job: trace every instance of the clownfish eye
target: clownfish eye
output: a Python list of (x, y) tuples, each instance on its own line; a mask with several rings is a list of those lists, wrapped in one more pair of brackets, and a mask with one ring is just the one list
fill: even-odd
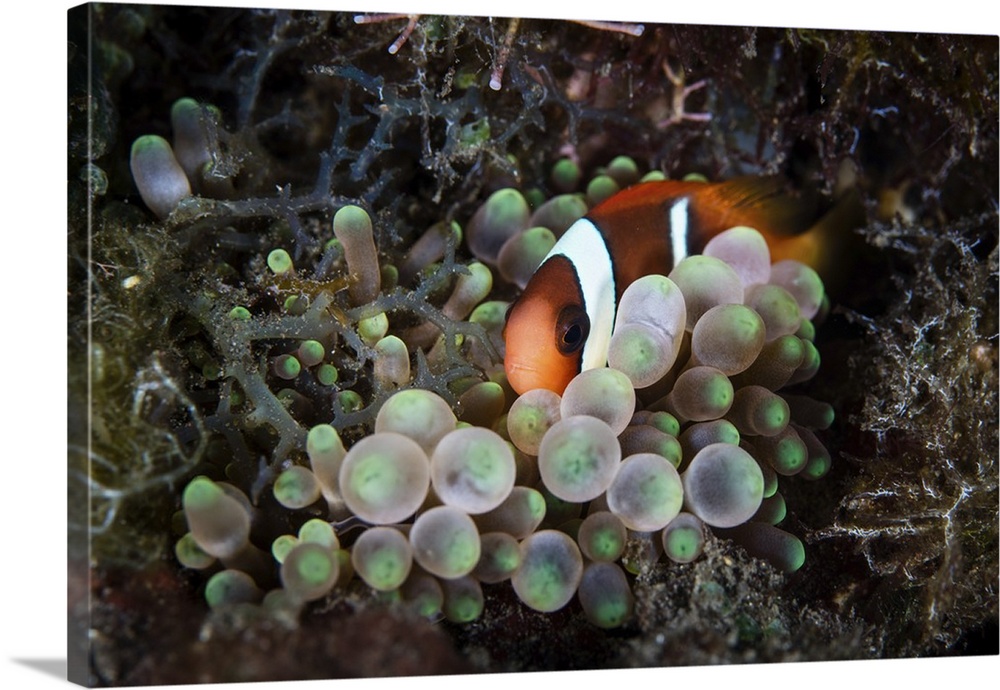
[(581, 350), (589, 335), (590, 323), (589, 318), (583, 308), (577, 305), (567, 305), (558, 314), (555, 333), (557, 349), (564, 355), (569, 355)]

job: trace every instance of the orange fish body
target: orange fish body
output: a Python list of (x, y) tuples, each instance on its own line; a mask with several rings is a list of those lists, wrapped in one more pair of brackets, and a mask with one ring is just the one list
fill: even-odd
[(771, 247), (781, 247), (782, 258), (792, 258), (801, 248), (815, 253), (815, 244), (801, 234), (816, 217), (814, 197), (802, 198), (788, 192), (777, 178), (741, 178), (719, 183), (660, 181), (642, 183), (619, 192), (589, 211), (563, 234), (509, 310), (505, 330), (505, 370), (512, 388), (519, 393), (541, 387), (561, 394), (571, 379), (582, 370), (605, 366), (617, 303), (626, 287), (640, 277), (654, 273), (667, 274), (683, 257), (700, 252), (711, 237), (735, 225), (752, 226), (761, 232)]

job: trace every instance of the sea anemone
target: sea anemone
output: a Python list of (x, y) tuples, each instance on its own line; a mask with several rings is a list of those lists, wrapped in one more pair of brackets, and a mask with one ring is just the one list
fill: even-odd
[[(507, 301), (490, 301), (494, 276), (485, 263), (472, 262), (439, 294), (442, 317), (399, 328), (387, 309), (367, 307), (385, 289), (363, 277), (380, 268), (369, 215), (358, 207), (343, 207), (333, 220), (346, 256), (348, 304), (360, 307), (355, 348), (372, 351), (371, 378), (383, 398), (369, 409), (370, 428), (345, 446), (337, 426), (324, 422), (313, 425), (298, 443), (310, 464), (288, 463), (273, 480), (273, 497), (289, 511), (315, 510), (322, 496), (328, 518), (308, 521), (311, 536), (283, 534), (271, 546), (291, 602), (309, 602), (357, 579), (378, 592), (396, 592), (422, 614), (466, 623), (482, 613), (485, 599), (480, 584), (507, 586), (531, 609), (554, 612), (577, 597), (587, 619), (601, 628), (624, 625), (635, 611), (630, 579), (663, 556), (680, 566), (698, 559), (709, 535), (732, 540), (785, 572), (802, 566), (802, 541), (778, 527), (788, 511), (777, 485), (787, 477), (819, 478), (830, 469), (830, 456), (813, 432), (831, 426), (831, 406), (784, 389), (816, 374), (819, 359), (804, 327), (824, 299), (815, 272), (784, 260), (772, 276), (766, 244), (757, 231), (741, 226), (715, 236), (703, 254), (686, 257), (669, 275), (648, 275), (625, 289), (612, 333), (607, 365), (578, 373), (560, 394), (542, 388), (514, 395), (490, 347), (504, 346), (498, 335)], [(470, 250), (484, 262), (505, 264), (527, 258), (516, 276), (501, 271), (502, 279), (520, 287), (537, 264), (536, 248), (523, 237), (531, 225), (557, 236), (583, 211), (567, 198), (526, 213), (522, 195), (508, 190), (491, 196), (469, 224)], [(249, 506), (201, 477), (189, 486), (185, 507), (191, 532), (176, 543), (178, 558), (189, 567), (204, 568), (249, 551)], [(466, 320), (487, 326), (485, 333), (453, 343), (481, 365), (491, 380), (466, 377), (439, 393), (412, 384), (430, 364), (447, 355), (446, 324)], [(295, 382), (335, 360), (340, 345), (328, 336), (304, 337), (270, 360), (274, 379)], [(401, 277), (410, 282), (462, 235), (455, 224), (430, 228), (402, 263)], [(294, 273), (288, 252), (274, 250), (266, 261), (276, 277)], [(344, 411), (367, 409), (357, 391), (343, 387), (336, 395)], [(213, 600), (251, 600), (258, 594), (233, 586), (234, 595)]]
[[(273, 245), (265, 258), (265, 284), (280, 304), (283, 322), (268, 321), (243, 304), (228, 305), (218, 343), (261, 342), (268, 372), (262, 378), (231, 364), (231, 374), (255, 407), (247, 417), (278, 434), (270, 491), (278, 506), (308, 516), (299, 533), (270, 536), (271, 556), (252, 544), (253, 502), (237, 488), (198, 476), (183, 493), (188, 532), (175, 544), (178, 561), (203, 570), (220, 560), (229, 573), (210, 589), (212, 606), (262, 599), (244, 580), (266, 587), (275, 566), (294, 610), (358, 579), (377, 592), (398, 592), (422, 613), (465, 622), (479, 615), (485, 602), (479, 583), (509, 583), (529, 608), (553, 612), (578, 596), (586, 617), (601, 628), (622, 625), (634, 611), (628, 578), (665, 553), (671, 562), (688, 563), (701, 554), (708, 527), (787, 571), (802, 565), (797, 538), (774, 527), (786, 515), (778, 477), (820, 478), (830, 469), (830, 456), (812, 431), (830, 427), (832, 407), (784, 389), (813, 376), (820, 365), (809, 323), (825, 302), (822, 284), (814, 270), (789, 259), (771, 265), (767, 245), (756, 229), (737, 226), (712, 238), (701, 255), (688, 256), (668, 273), (644, 276), (624, 289), (614, 321), (606, 364), (577, 374), (560, 394), (541, 389), (514, 394), (502, 369), (505, 299), (491, 299), (497, 290), (522, 289), (555, 241), (592, 206), (641, 179), (635, 161), (619, 156), (585, 183), (577, 165), (561, 160), (551, 171), (556, 194), (547, 200), (508, 186), (493, 192), (471, 216), (465, 230), (456, 221), (434, 223), (400, 255), (377, 243), (372, 213), (353, 203), (338, 205), (328, 225), (334, 237), (316, 254), (302, 251), (303, 230), (293, 231), (291, 249)], [(133, 176), (146, 204), (160, 217), (167, 218), (192, 191), (221, 198), (233, 191), (209, 174), (220, 157), (216, 112), (189, 99), (180, 99), (172, 110), (175, 146), (158, 137), (141, 137), (133, 147)], [(477, 261), (454, 263), (462, 242)], [(204, 313), (206, 327), (220, 328)]]

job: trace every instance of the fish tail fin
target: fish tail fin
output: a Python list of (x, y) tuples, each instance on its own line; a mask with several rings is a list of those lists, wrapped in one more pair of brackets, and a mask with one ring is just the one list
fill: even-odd
[(797, 235), (781, 237), (768, 237), (773, 262), (789, 259), (794, 259), (813, 267), (827, 283), (833, 280), (842, 270), (853, 245), (853, 229), (861, 226), (865, 219), (865, 211), (860, 192), (855, 188), (851, 188), (841, 195), (832, 207), (803, 232)]

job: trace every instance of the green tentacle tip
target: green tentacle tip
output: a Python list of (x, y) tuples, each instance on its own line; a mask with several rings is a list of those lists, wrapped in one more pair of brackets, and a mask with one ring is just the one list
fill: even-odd
[(484, 607), (484, 601), (481, 589), (476, 579), (469, 577), (444, 581), (443, 587), (445, 594), (442, 610), (448, 620), (457, 623), (467, 623), (473, 621), (481, 615)]
[(575, 542), (568, 535), (552, 530), (544, 530), (533, 534), (521, 542), (522, 565), (513, 575), (511, 582), (519, 599), (533, 609), (543, 612), (555, 611), (566, 605), (574, 595), (581, 580), (583, 572), (583, 558)]
[(587, 566), (577, 592), (577, 597), (588, 620), (593, 624), (602, 628), (613, 628), (624, 624), (632, 615), (634, 608), (634, 597), (627, 579), (621, 567), (612, 563), (594, 563)]
[(590, 544), (590, 548), (596, 558), (594, 559), (607, 560), (611, 554), (620, 555), (624, 546), (623, 542), (615, 535), (608, 533), (602, 533), (595, 536), (594, 541)]
[(682, 512), (665, 528), (661, 535), (664, 552), (670, 560), (682, 564), (692, 562), (701, 555), (704, 545), (704, 523), (691, 513)]
[(704, 398), (712, 407), (721, 409), (730, 407), (734, 394), (734, 390), (731, 382), (726, 376), (720, 376), (709, 379), (703, 391)]
[(638, 166), (632, 158), (623, 154), (614, 158), (606, 167), (605, 174), (611, 177), (622, 187), (628, 186), (636, 182), (640, 176)]
[(829, 471), (831, 466), (831, 461), (829, 455), (813, 455), (808, 460), (802, 471), (802, 475), (806, 479), (814, 480), (819, 479), (826, 475)]
[(588, 558), (594, 561), (612, 562), (618, 559), (624, 551), (627, 537), (627, 532), (624, 524), (614, 515), (607, 511), (597, 511), (587, 516), (581, 524), (577, 534), (577, 540), (583, 554)]
[(362, 207), (351, 205), (343, 207), (336, 212), (333, 220), (334, 230), (339, 236), (341, 232), (358, 233), (370, 233), (372, 229), (372, 223), (369, 215)]
[(166, 151), (171, 149), (169, 142), (161, 136), (149, 134), (151, 135), (142, 135), (135, 139), (132, 145), (131, 150), (132, 155), (140, 154), (141, 155), (149, 151)]
[(318, 543), (333, 549), (339, 549), (340, 545), (339, 540), (333, 527), (329, 522), (318, 518), (315, 518), (308, 521), (301, 526), (298, 533), (299, 539), (304, 542)]
[(293, 535), (287, 534), (283, 534), (274, 539), (271, 546), (271, 552), (273, 556), (278, 563), (283, 563), (289, 552), (299, 543), (299, 539)]
[(775, 469), (783, 474), (794, 474), (801, 470), (806, 464), (808, 459), (807, 450), (804, 444), (796, 436), (790, 436), (779, 440), (775, 445), (774, 453)]
[(481, 303), (473, 310), (468, 319), (472, 323), (476, 323), (482, 325), (486, 328), (503, 327), (505, 312), (510, 303), (503, 301), (493, 300)]
[(353, 412), (359, 410), (363, 407), (363, 399), (356, 391), (346, 390), (340, 393), (338, 397), (338, 401), (345, 412)]
[(331, 386), (335, 384), (340, 376), (338, 370), (333, 364), (322, 364), (315, 370), (316, 377), (320, 384), (326, 386)]
[(339, 434), (335, 428), (328, 424), (319, 424), (311, 428), (307, 435), (307, 448), (319, 453), (328, 452), (343, 447)]
[(387, 264), (380, 266), (381, 284), (384, 290), (390, 290), (397, 286), (399, 281), (399, 269), (395, 266), (391, 264)]
[(178, 561), (185, 567), (196, 569), (204, 569), (209, 567), (215, 562), (215, 558), (201, 549), (190, 532), (185, 534), (176, 542), (174, 551)]
[(297, 358), (289, 354), (284, 354), (275, 358), (273, 366), (274, 372), (277, 376), (283, 379), (288, 380), (296, 378), (301, 371), (301, 364)]
[(784, 555), (784, 561), (783, 565), (785, 572), (790, 573), (794, 572), (800, 569), (804, 563), (806, 557), (804, 544), (796, 537), (792, 536), (787, 545)]
[(286, 273), (292, 270), (293, 266), (292, 259), (286, 250), (279, 248), (273, 250), (268, 254), (267, 261), (268, 266), (274, 274), (279, 275)]
[(236, 570), (224, 570), (212, 576), (206, 584), (205, 593), (205, 598), (210, 607), (215, 608), (228, 604), (254, 602), (260, 599), (261, 593), (252, 578), (244, 572)]
[(524, 196), (526, 202), (531, 209), (536, 209), (544, 203), (547, 197), (544, 192), (536, 187), (537, 188), (532, 188), (525, 191)]
[(235, 306), (229, 313), (229, 318), (234, 320), (243, 321), (249, 321), (251, 318), (251, 314), (248, 309), (242, 306)]
[(357, 327), (359, 335), (367, 344), (372, 345), (385, 336), (388, 331), (388, 320), (387, 316), (383, 311), (373, 316), (359, 320)]
[(396, 592), (410, 573), (412, 565), (412, 548), (404, 535), (393, 527), (371, 527), (358, 537), (352, 549), (352, 564), (356, 573), (371, 587), (381, 592)]
[(284, 506), (291, 509), (303, 508), (318, 500), (321, 492), (316, 477), (309, 469), (299, 466), (292, 466), (281, 473), (276, 480), (273, 489), (274, 497)]
[(293, 565), (294, 575), (304, 583), (314, 586), (321, 585), (335, 579), (337, 565), (331, 553), (319, 544), (302, 543), (296, 551), (297, 557)]
[(191, 97), (185, 96), (177, 99), (173, 104), (171, 108), (171, 116), (187, 113), (194, 114), (200, 114), (201, 110), (201, 107), (197, 101)]
[(547, 508), (547, 504), (545, 496), (541, 493), (537, 491), (533, 491), (528, 494), (527, 504), (530, 515), (533, 519), (539, 522), (544, 518)]
[(680, 425), (677, 419), (672, 414), (662, 411), (657, 411), (651, 414), (647, 423), (648, 424), (671, 436), (676, 437), (680, 435)]
[(699, 534), (693, 530), (685, 529), (679, 529), (671, 531), (668, 537), (665, 537), (665, 549), (671, 559), (677, 558), (686, 561), (701, 543), (701, 538)]
[(559, 191), (566, 192), (574, 190), (579, 183), (582, 174), (579, 165), (567, 157), (556, 162), (551, 171), (551, 178), (554, 185)]
[(790, 411), (786, 402), (779, 397), (775, 396), (763, 401), (758, 409), (758, 418), (760, 423), (766, 426), (766, 430), (769, 432), (782, 429), (787, 425), (790, 418)]
[(322, 343), (316, 340), (309, 339), (301, 342), (297, 350), (298, 359), (307, 366), (313, 366), (322, 362), (325, 355), (325, 349)]
[(620, 185), (610, 175), (598, 175), (590, 180), (586, 189), (586, 195), (588, 203), (593, 206), (610, 197), (621, 189)]
[(305, 313), (308, 308), (309, 304), (308, 298), (302, 295), (290, 295), (283, 301), (283, 308), (286, 313), (295, 316), (300, 316)]
[(185, 489), (183, 495), (183, 504), (186, 509), (192, 509), (196, 510), (200, 509), (209, 508), (217, 502), (223, 494), (223, 490), (219, 487), (210, 479), (203, 476), (199, 476), (192, 480)]

